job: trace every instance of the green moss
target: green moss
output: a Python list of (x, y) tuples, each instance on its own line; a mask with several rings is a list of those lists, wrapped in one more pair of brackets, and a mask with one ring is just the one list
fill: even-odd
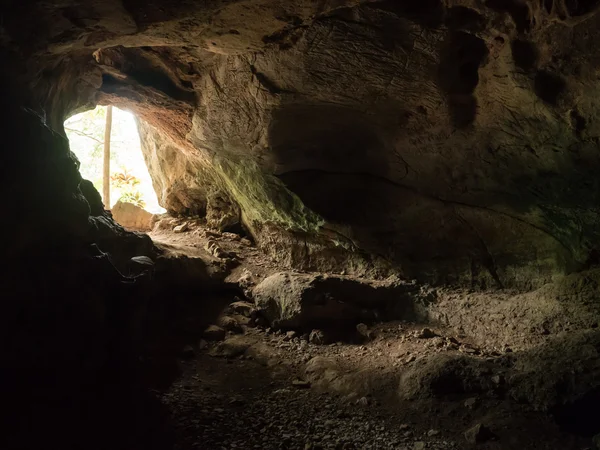
[(237, 162), (223, 158), (213, 160), (213, 165), (221, 180), (216, 182), (238, 203), (244, 214), (250, 221), (260, 223), (272, 223), (289, 230), (311, 232), (317, 232), (324, 222), (322, 218), (304, 205), (300, 198), (290, 191), (286, 187), (277, 177), (263, 172), (254, 161), (249, 160)]

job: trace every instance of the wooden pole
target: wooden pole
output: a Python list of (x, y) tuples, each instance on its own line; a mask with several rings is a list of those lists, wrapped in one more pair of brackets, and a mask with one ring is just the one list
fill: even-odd
[(112, 106), (107, 106), (104, 142), (104, 151), (103, 174), (103, 197), (105, 209), (110, 210), (111, 206), (110, 199), (110, 151), (112, 123)]

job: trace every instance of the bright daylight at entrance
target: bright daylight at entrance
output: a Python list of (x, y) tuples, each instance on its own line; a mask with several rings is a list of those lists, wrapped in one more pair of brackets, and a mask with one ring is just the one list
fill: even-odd
[[(64, 122), (65, 130), (69, 139), (71, 149), (81, 163), (80, 171), (83, 178), (90, 180), (102, 195), (106, 209), (111, 209), (118, 201), (134, 204), (152, 213), (161, 213), (165, 211), (159, 204), (143, 156), (135, 117), (129, 112), (112, 107), (99, 106), (92, 110), (75, 115)], [(110, 143), (108, 153), (110, 163), (108, 168), (109, 202), (107, 202), (103, 175), (106, 147), (106, 135), (110, 135)], [(112, 117), (107, 118), (109, 109), (112, 109)]]

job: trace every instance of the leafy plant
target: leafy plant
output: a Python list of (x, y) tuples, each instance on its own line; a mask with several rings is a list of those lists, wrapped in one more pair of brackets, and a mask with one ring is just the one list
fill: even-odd
[(111, 183), (113, 186), (121, 189), (127, 187), (132, 187), (140, 184), (140, 180), (129, 172), (125, 167), (122, 172), (118, 172), (111, 176)]
[(121, 172), (116, 173), (111, 176), (111, 185), (120, 190), (121, 194), (118, 201), (134, 204), (139, 207), (144, 208), (146, 205), (143, 195), (139, 190), (135, 189), (136, 186), (140, 184), (140, 180), (135, 176), (130, 173), (128, 169), (123, 168)]
[(146, 204), (141, 193), (138, 191), (128, 191), (123, 193), (119, 199), (119, 201), (133, 204), (141, 208), (145, 208)]

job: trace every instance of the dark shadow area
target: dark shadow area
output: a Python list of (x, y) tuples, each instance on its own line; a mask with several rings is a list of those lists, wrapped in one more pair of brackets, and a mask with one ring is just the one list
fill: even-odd
[(363, 173), (355, 173), (331, 172), (314, 169), (301, 170), (283, 173), (278, 176), (290, 190), (300, 197), (306, 206), (331, 222), (364, 226), (377, 215), (382, 220), (387, 217), (389, 223), (390, 216), (388, 214), (393, 205), (393, 198), (377, 194), (381, 183), (376, 176)]
[[(160, 53), (142, 48), (128, 48), (120, 46), (102, 50), (102, 55), (103, 61), (109, 61), (117, 69), (135, 80), (144, 86), (155, 89), (176, 100), (180, 101), (193, 103), (195, 100), (195, 94), (191, 85), (185, 80), (175, 79), (173, 74), (169, 74), (162, 60)], [(108, 92), (112, 92), (109, 87), (111, 83), (119, 83), (115, 78), (104, 80), (105, 73), (103, 76), (103, 88)]]
[(586, 119), (576, 110), (578, 109), (574, 109), (570, 111), (569, 116), (571, 121), (571, 125), (576, 134), (576, 135), (580, 137), (582, 132), (586, 129), (587, 123)]
[(368, 172), (379, 173), (387, 170), (386, 146), (379, 134), (379, 126), (372, 123), (372, 118), (360, 111), (354, 109), (327, 105), (292, 105), (283, 107), (275, 112), (269, 130), (269, 140), (273, 153), (273, 159), (278, 168), (277, 173), (307, 170), (345, 172)]
[(521, 2), (517, 0), (487, 0), (486, 6), (496, 11), (503, 12), (507, 12), (512, 18), (519, 32), (523, 33), (531, 30), (534, 25), (530, 16), (529, 8), (525, 2)]
[(485, 28), (486, 22), (485, 18), (475, 10), (462, 6), (457, 6), (448, 9), (446, 13), (445, 24), (449, 29), (456, 30), (466, 30), (475, 32), (480, 31)]
[(440, 63), (438, 69), (438, 84), (447, 97), (450, 118), (456, 128), (463, 128), (474, 122), (477, 112), (477, 101), (473, 94), (479, 82), (479, 68), (484, 62), (488, 54), (488, 50), (483, 40), (465, 32), (451, 32), (448, 37), (443, 49)]
[(569, 433), (591, 438), (600, 432), (600, 419), (597, 412), (600, 404), (600, 389), (596, 389), (586, 393), (576, 400), (553, 408), (551, 412), (556, 422), (563, 431)]
[(536, 69), (539, 57), (539, 52), (534, 43), (527, 41), (518, 39), (511, 42), (512, 55), (516, 66), (526, 71)]
[(544, 70), (539, 70), (536, 75), (534, 82), (534, 89), (537, 96), (543, 101), (552, 105), (556, 105), (559, 101), (560, 97), (566, 90), (566, 81), (558, 75)]
[[(7, 343), (2, 350), (1, 416), (5, 431), (0, 438), (0, 447), (8, 449), (62, 448), (67, 449), (148, 449), (165, 450), (171, 448), (172, 438), (169, 429), (169, 415), (143, 381), (144, 368), (137, 358), (143, 353), (139, 345), (141, 318), (148, 292), (147, 277), (124, 278), (112, 265), (106, 255), (92, 249), (78, 249), (76, 258), (61, 256), (61, 249), (56, 248), (29, 256), (40, 260), (53, 261), (44, 271), (32, 272), (28, 260), (12, 260), (9, 279), (2, 278), (7, 303), (3, 314), (2, 339)], [(22, 278), (22, 274), (28, 274), (27, 280)]]
[(595, 10), (598, 6), (600, 2), (597, 0), (564, 0), (565, 5), (570, 16), (575, 17), (581, 16), (589, 13)]

